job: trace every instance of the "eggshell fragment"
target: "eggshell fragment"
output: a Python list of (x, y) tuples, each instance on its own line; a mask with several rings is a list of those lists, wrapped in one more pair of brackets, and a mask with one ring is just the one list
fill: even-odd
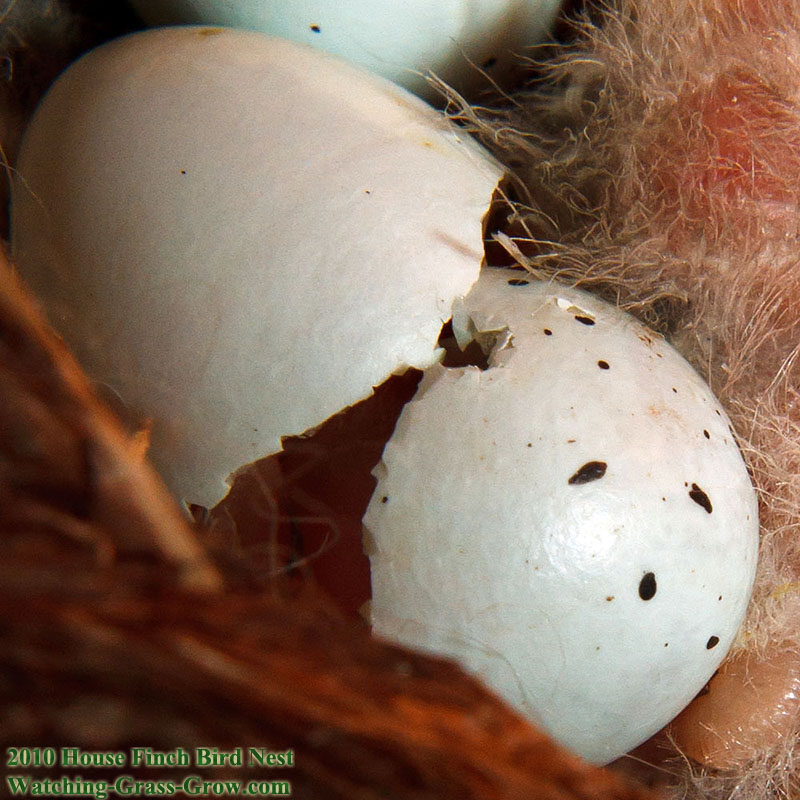
[(754, 578), (758, 546), (757, 500), (725, 414), (699, 375), (664, 341), (624, 313), (584, 293), (527, 279), (520, 271), (488, 269), (454, 316), (456, 334), (493, 346), (488, 369), (433, 367), (425, 376), (416, 397), (404, 409), (376, 473), (379, 481), (365, 518), (372, 574), (372, 617), (376, 633), (458, 658), (567, 746), (595, 763), (608, 762), (642, 742), (673, 718), (706, 683), (727, 652), (743, 618)]
[(385, 81), (311, 48), (250, 32), (203, 28), (170, 28), (137, 34), (105, 45), (76, 62), (50, 89), (25, 135), (14, 188), (13, 245), (16, 264), (92, 377), (110, 386), (135, 415), (154, 419), (151, 456), (175, 495), (189, 502), (211, 506), (225, 494), (227, 477), (240, 466), (279, 449), (281, 436), (299, 434), (370, 394), (372, 387), (408, 366), (427, 367), (437, 358), (436, 339), (456, 297), (465, 294), (477, 277), (482, 259), (482, 221), (502, 171), (473, 140), (415, 97)]
[(133, 0), (132, 4), (149, 24), (200, 23), (253, 29), (310, 45), (341, 56), (426, 97), (434, 96), (424, 74), (431, 70), (448, 83), (464, 91), (489, 87), (489, 78), (482, 76), (481, 69), (494, 81), (508, 79), (532, 46), (546, 37), (560, 6), (560, 0), (407, 0), (336, 0), (238, 0), (234, 3), (217, 0)]

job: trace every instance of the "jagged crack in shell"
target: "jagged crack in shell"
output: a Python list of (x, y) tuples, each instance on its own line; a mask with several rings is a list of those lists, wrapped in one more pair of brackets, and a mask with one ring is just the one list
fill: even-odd
[(755, 494), (725, 415), (701, 378), (663, 339), (611, 305), (557, 284), (521, 279), (518, 270), (487, 269), (454, 314), (454, 331), (471, 331), (491, 349), (487, 369), (436, 366), (427, 372), (414, 399), (405, 406), (377, 472), (378, 486), (363, 521), (371, 535), (372, 619), (376, 631), (405, 643), (454, 656), (570, 748), (592, 762), (605, 763), (641, 743), (672, 719), (709, 680), (736, 636), (747, 606), (757, 561), (758, 529)]
[(177, 499), (210, 507), (226, 493), (228, 477), (241, 466), (280, 449), (280, 436), (301, 434), (365, 397), (390, 375), (432, 363), (438, 358), (437, 337), (455, 299), (475, 282), (483, 257), (483, 220), (503, 171), (476, 142), (410, 93), (326, 54), (286, 41), (247, 31), (180, 26), (142, 32), (105, 44), (71, 66), (50, 89), (25, 133), (13, 196), (13, 250), (19, 269), (91, 376), (112, 386), (133, 410), (154, 421), (151, 457)]

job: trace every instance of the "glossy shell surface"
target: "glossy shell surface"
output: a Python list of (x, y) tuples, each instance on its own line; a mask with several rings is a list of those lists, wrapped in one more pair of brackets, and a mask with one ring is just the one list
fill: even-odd
[(412, 94), (336, 58), (300, 45), (247, 31), (184, 27), (149, 31), (114, 41), (86, 55), (60, 77), (43, 101), (26, 134), (16, 172), (12, 214), (14, 256), (19, 269), (91, 376), (117, 395), (133, 418), (153, 420), (152, 458), (177, 498), (211, 506), (225, 494), (229, 475), (243, 465), (280, 449), (281, 436), (301, 433), (370, 394), (373, 387), (409, 366), (426, 367), (438, 359), (437, 338), (455, 298), (465, 294), (478, 276), (483, 254), (482, 222), (502, 171), (473, 140)]
[(700, 691), (722, 661), (743, 619), (754, 579), (759, 544), (756, 497), (727, 418), (703, 380), (670, 345), (629, 316), (583, 292), (535, 282), (518, 271), (488, 269), (456, 314), (454, 325), (461, 338), (493, 343), (488, 369), (433, 367), (402, 415), (377, 471), (379, 482), (365, 519), (372, 574), (374, 627), (378, 633), (409, 644), (456, 657), (573, 750), (597, 763), (609, 762), (658, 731)]
[(519, 68), (523, 57), (531, 55), (531, 47), (546, 37), (560, 6), (557, 0), (405, 0), (262, 0), (133, 0), (132, 4), (147, 22), (154, 25), (183, 23), (221, 25), (256, 30), (303, 43), (338, 55), (430, 99), (437, 97), (424, 76), (430, 71), (460, 90), (468, 92), (489, 87), (491, 81), (506, 82)]

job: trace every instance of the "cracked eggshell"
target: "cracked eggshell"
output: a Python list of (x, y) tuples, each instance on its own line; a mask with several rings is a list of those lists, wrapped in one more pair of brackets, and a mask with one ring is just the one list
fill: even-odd
[(595, 763), (608, 762), (639, 744), (672, 719), (705, 686), (729, 648), (742, 621), (753, 584), (758, 548), (757, 500), (725, 414), (702, 379), (667, 343), (624, 313), (584, 293), (521, 278), (518, 271), (487, 269), (456, 315), (454, 325), (460, 336), (497, 341), (487, 369), (433, 367), (403, 412), (377, 471), (379, 482), (364, 520), (372, 573), (372, 615), (375, 632), (404, 643), (456, 657), (568, 747)]
[(432, 71), (446, 82), (465, 92), (489, 87), (489, 82), (479, 71), (480, 67), (496, 82), (508, 79), (532, 46), (546, 37), (558, 12), (560, 0), (409, 0), (401, 3), (393, 0), (239, 0), (235, 3), (218, 0), (133, 0), (132, 4), (148, 24), (200, 23), (253, 29), (301, 42), (341, 56), (428, 98), (437, 96), (425, 80), (425, 73)]
[(280, 449), (280, 436), (301, 433), (366, 396), (392, 373), (435, 362), (437, 338), (455, 297), (464, 295), (477, 278), (482, 258), (482, 223), (501, 170), (472, 139), (408, 92), (321, 52), (256, 33), (209, 28), (170, 28), (136, 34), (107, 44), (83, 57), (55, 83), (38, 110), (23, 140), (13, 197), (13, 248), (16, 264), (92, 377), (112, 388), (135, 414), (154, 420), (151, 456), (176, 497), (189, 502), (212, 506), (227, 492), (226, 478), (240, 466)]

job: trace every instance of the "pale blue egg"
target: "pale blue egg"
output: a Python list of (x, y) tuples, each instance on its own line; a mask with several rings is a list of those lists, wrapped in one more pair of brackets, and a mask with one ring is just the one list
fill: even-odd
[(147, 24), (197, 23), (245, 28), (261, 31), (317, 47), (361, 65), (431, 100), (438, 95), (425, 80), (429, 71), (460, 91), (471, 95), (495, 81), (507, 85), (522, 68), (523, 57), (530, 54), (530, 48), (548, 37), (561, 0), (408, 0), (402, 3), (391, 0), (244, 0), (130, 0)]

